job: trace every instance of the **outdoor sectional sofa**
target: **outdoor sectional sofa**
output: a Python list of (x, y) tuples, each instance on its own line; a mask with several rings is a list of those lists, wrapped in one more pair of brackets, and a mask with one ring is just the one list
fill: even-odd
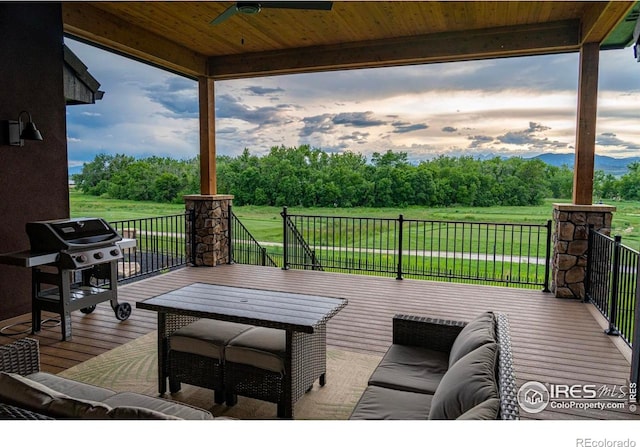
[(510, 343), (509, 325), (506, 315), (486, 311), (468, 323), (402, 315), (396, 315), (393, 320), (393, 343), (369, 379), (368, 385), (353, 411), (349, 419), (413, 419), (476, 419), (519, 419), (519, 414)]
[(116, 419), (177, 419), (200, 420), (213, 419), (211, 412), (177, 402), (130, 392), (117, 393), (111, 390), (68, 379), (40, 371), (38, 340), (24, 338), (4, 346), (0, 346), (0, 419), (97, 419), (101, 420)]

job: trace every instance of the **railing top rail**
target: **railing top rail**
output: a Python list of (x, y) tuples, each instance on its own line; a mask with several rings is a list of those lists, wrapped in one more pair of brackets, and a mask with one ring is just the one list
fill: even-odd
[[(434, 223), (447, 224), (484, 225), (510, 226), (533, 227), (537, 227), (546, 228), (547, 222), (542, 224), (526, 223), (512, 223), (490, 222), (458, 221), (433, 219), (429, 220), (421, 219), (409, 219), (403, 216), (403, 221), (406, 222)], [(286, 216), (291, 217), (321, 218), (340, 219), (363, 220), (394, 221), (398, 221), (398, 217), (367, 217), (345, 216), (323, 215), (319, 215), (297, 214), (288, 212)]]
[(180, 217), (184, 217), (189, 213), (187, 210), (187, 212), (175, 214), (159, 216), (150, 216), (146, 217), (132, 218), (116, 220), (111, 220), (108, 222), (114, 224), (121, 223), (130, 222), (144, 220), (156, 220), (166, 218)]
[[(615, 243), (615, 238), (602, 233), (600, 231), (596, 230), (595, 229), (594, 233), (596, 236), (604, 239), (611, 243)], [(637, 250), (622, 244), (619, 245), (624, 249), (632, 252), (640, 256), (640, 251)]]

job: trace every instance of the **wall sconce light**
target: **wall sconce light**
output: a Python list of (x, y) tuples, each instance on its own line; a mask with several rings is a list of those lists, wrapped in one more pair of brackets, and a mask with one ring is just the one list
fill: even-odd
[[(8, 138), (8, 144), (12, 146), (24, 146), (24, 140), (29, 140), (42, 141), (43, 138), (40, 132), (36, 127), (32, 120), (31, 114), (25, 110), (20, 113), (17, 121), (11, 120), (5, 121), (6, 131)], [(22, 119), (23, 113), (28, 116), (28, 122), (23, 122)]]

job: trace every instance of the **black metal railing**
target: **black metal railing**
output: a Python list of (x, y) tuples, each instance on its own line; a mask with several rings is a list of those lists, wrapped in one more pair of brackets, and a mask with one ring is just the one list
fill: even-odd
[(401, 215), (397, 219), (301, 215), (289, 214), (285, 207), (282, 213), (284, 237), (283, 246), (283, 268), (318, 269), (347, 272), (393, 275), (399, 280), (403, 277), (441, 279), (478, 283), (525, 287), (540, 287), (549, 292), (549, 265), (551, 246), (551, 220), (544, 225), (433, 221), (406, 219)]
[(190, 212), (172, 215), (146, 218), (121, 220), (109, 222), (122, 237), (135, 240), (135, 247), (123, 249), (123, 259), (118, 262), (118, 280), (122, 281), (141, 277), (169, 270), (186, 265), (187, 261), (186, 252), (186, 221), (190, 216)]
[(292, 268), (318, 270), (323, 270), (322, 266), (318, 260), (315, 251), (310, 247), (305, 238), (298, 229), (295, 223), (287, 213), (287, 207), (284, 207), (281, 213), (283, 220), (283, 269)]
[(587, 267), (585, 291), (586, 300), (592, 302), (609, 322), (609, 326), (606, 332), (611, 335), (619, 335), (630, 347), (634, 336), (635, 322), (635, 312), (637, 300), (637, 289), (639, 252), (623, 245), (620, 236), (610, 237), (594, 230), (590, 225), (588, 239)]
[(277, 267), (277, 264), (271, 256), (267, 253), (267, 249), (260, 244), (247, 229), (232, 211), (231, 205), (229, 208), (229, 237), (230, 241), (229, 248), (230, 252), (229, 257), (230, 261), (236, 263), (254, 265)]

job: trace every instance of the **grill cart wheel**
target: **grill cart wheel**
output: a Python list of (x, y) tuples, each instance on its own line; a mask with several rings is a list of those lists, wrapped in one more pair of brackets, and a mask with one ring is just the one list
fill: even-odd
[(93, 306), (84, 307), (86, 308), (81, 308), (80, 311), (85, 314), (89, 314), (93, 312), (96, 308), (96, 305), (91, 305)]
[(123, 321), (128, 319), (131, 314), (132, 310), (131, 304), (127, 303), (122, 303), (117, 305), (114, 309), (115, 315), (118, 320)]

